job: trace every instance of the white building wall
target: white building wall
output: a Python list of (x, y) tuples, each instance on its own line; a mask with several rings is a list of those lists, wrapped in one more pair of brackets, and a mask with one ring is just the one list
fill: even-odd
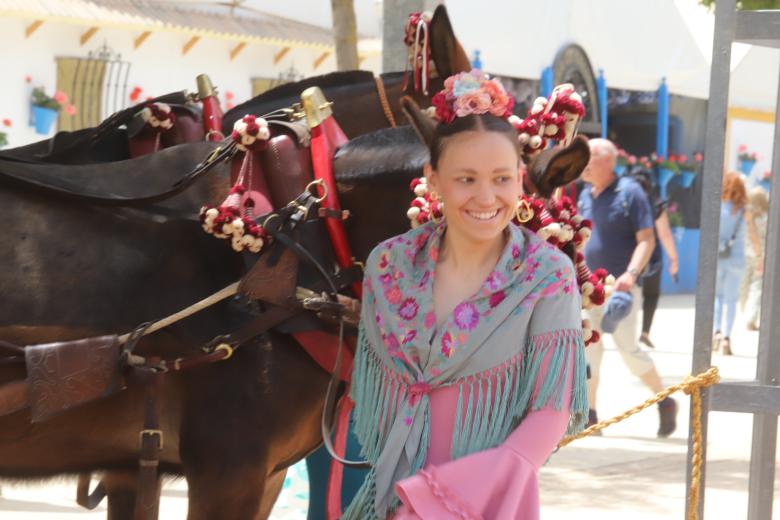
[[(277, 77), (292, 66), (305, 77), (335, 71), (335, 56), (331, 54), (315, 71), (314, 62), (322, 52), (316, 49), (292, 48), (277, 65), (272, 62), (280, 47), (249, 43), (232, 62), (228, 55), (237, 42), (224, 40), (201, 38), (186, 55), (182, 55), (182, 48), (191, 35), (168, 32), (153, 32), (138, 49), (134, 49), (134, 40), (141, 33), (121, 29), (101, 28), (84, 46), (80, 46), (80, 37), (88, 28), (83, 26), (46, 22), (27, 39), (24, 30), (33, 21), (11, 18), (0, 18), (0, 46), (4, 71), (0, 83), (0, 120), (11, 119), (12, 127), (8, 128), (0, 125), (0, 130), (8, 134), (10, 148), (46, 138), (37, 134), (27, 126), (30, 106), (30, 93), (33, 86), (43, 86), (50, 96), (55, 92), (57, 69), (55, 59), (59, 57), (87, 57), (87, 53), (105, 43), (124, 60), (131, 63), (128, 79), (128, 94), (137, 86), (143, 89), (142, 99), (148, 96), (155, 96), (178, 90), (196, 91), (195, 77), (202, 72), (208, 74), (221, 93), (224, 107), (224, 93), (233, 92), (235, 105), (251, 97), (251, 77)], [(363, 61), (360, 68), (378, 71), (381, 65), (379, 55), (374, 55)], [(24, 79), (29, 76), (32, 81), (29, 85)]]

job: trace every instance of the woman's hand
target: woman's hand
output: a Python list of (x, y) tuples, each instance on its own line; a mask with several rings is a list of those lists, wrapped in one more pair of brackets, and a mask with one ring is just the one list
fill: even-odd
[(669, 261), (668, 271), (671, 277), (672, 277), (676, 276), (679, 271), (679, 261), (677, 257), (673, 257), (675, 258), (670, 258)]

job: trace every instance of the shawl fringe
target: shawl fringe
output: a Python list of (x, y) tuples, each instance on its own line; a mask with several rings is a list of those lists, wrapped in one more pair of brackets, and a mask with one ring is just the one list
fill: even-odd
[[(495, 368), (453, 381), (460, 388), (452, 444), (453, 459), (500, 445), (529, 412), (551, 408), (559, 411), (563, 408), (565, 383), (571, 378), (572, 390), (569, 401), (570, 421), (567, 433), (572, 434), (582, 430), (587, 422), (586, 360), (581, 329), (563, 329), (530, 337), (523, 351)], [(354, 411), (355, 432), (362, 447), (362, 456), (376, 464), (399, 411), (409, 396), (409, 388), (414, 382), (385, 365), (374, 352), (361, 330), (353, 374), (352, 397), (356, 404)], [(342, 518), (346, 520), (378, 519), (374, 504), (376, 490), (376, 471), (372, 469)], [(427, 416), (420, 445), (412, 463), (412, 475), (421, 470), (427, 457), (431, 419)], [(390, 509), (397, 507), (401, 501), (395, 496)]]

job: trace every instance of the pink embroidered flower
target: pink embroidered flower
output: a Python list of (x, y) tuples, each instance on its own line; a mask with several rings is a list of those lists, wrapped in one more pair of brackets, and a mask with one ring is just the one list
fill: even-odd
[(403, 343), (406, 344), (411, 342), (416, 338), (417, 332), (416, 330), (412, 329), (407, 332), (403, 339)]
[(457, 306), (454, 311), (455, 324), (462, 330), (473, 330), (477, 325), (479, 321), (479, 313), (476, 307), (471, 302), (464, 302)]
[(379, 276), (379, 279), (383, 286), (384, 285), (388, 285), (393, 282), (393, 277), (391, 273), (384, 273)]
[(511, 252), (513, 259), (518, 259), (520, 256), (520, 249), (518, 245), (517, 244), (513, 244), (512, 247), (512, 252)]
[(447, 357), (451, 357), (453, 353), (454, 346), (452, 337), (449, 331), (442, 335), (441, 342), (441, 351), (443, 355)]
[(393, 334), (386, 334), (383, 338), (385, 345), (389, 353), (393, 354), (398, 352), (400, 347), (397, 337)]
[(490, 298), (489, 302), (490, 308), (494, 308), (500, 304), (506, 297), (505, 291), (501, 290), (500, 291), (493, 293)]
[(383, 271), (389, 266), (389, 255), (387, 252), (383, 252), (380, 257), (379, 263), (378, 264), (378, 268)]
[(503, 286), (505, 279), (503, 275), (497, 271), (493, 271), (488, 277), (486, 281), (486, 285), (491, 291), (495, 291), (499, 289), (502, 284)]
[(377, 325), (381, 328), (385, 327), (384, 326), (384, 319), (381, 314), (381, 313), (377, 311), (375, 314), (375, 318)]
[(406, 298), (403, 302), (399, 308), (398, 313), (403, 319), (408, 320), (413, 320), (416, 316), (420, 307), (414, 298)]
[(421, 278), (419, 285), (421, 288), (427, 285), (428, 281), (430, 280), (431, 272), (427, 270), (426, 270)]
[(434, 312), (430, 311), (425, 315), (424, 320), (424, 324), (425, 328), (430, 328), (434, 326), (436, 321), (436, 317)]
[(401, 302), (402, 296), (400, 289), (397, 285), (392, 285), (386, 292), (386, 297), (389, 303), (396, 305)]

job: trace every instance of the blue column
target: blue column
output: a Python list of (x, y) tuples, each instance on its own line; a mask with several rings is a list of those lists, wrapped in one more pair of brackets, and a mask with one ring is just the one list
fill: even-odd
[(596, 80), (599, 108), (599, 114), (601, 122), (601, 137), (607, 139), (607, 104), (608, 100), (606, 79), (605, 78), (603, 69), (599, 69), (599, 74)]
[(481, 51), (479, 50), (475, 50), (474, 52), (474, 56), (472, 60), (472, 67), (476, 69), (482, 70), (482, 66), (481, 57), (480, 58)]
[(658, 89), (658, 102), (657, 125), (656, 153), (664, 158), (668, 158), (669, 115), (669, 94), (667, 84), (664, 76)]
[(553, 74), (552, 67), (548, 66), (542, 72), (540, 82), (540, 96), (548, 97), (552, 93), (553, 87)]

